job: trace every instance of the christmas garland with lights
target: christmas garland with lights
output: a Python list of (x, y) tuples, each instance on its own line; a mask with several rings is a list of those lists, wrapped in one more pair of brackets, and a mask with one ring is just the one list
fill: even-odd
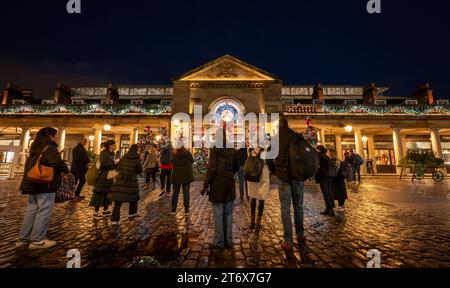
[(313, 106), (311, 105), (300, 105), (289, 105), (285, 106), (284, 112), (289, 113), (310, 113), (347, 114), (353, 113), (354, 114), (366, 114), (380, 116), (391, 114), (405, 114), (419, 116), (434, 114), (450, 114), (450, 105), (423, 105), (419, 106), (407, 105), (332, 105), (326, 104)]
[(158, 115), (171, 113), (173, 108), (169, 105), (149, 104), (139, 105), (119, 104), (115, 105), (99, 104), (66, 105), (33, 105), (27, 104), (25, 105), (10, 105), (6, 106), (2, 105), (0, 107), (0, 114), (19, 114), (24, 113), (43, 114), (41, 115), (56, 113), (65, 113), (77, 115), (82, 115), (96, 113), (106, 113), (112, 115), (124, 115), (130, 113), (140, 113), (148, 115)]

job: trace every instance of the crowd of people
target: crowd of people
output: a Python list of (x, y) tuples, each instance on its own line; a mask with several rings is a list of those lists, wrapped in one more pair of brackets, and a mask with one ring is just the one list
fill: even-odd
[[(277, 177), (282, 222), (284, 233), (283, 249), (292, 250), (294, 242), (291, 208), (293, 212), (297, 241), (301, 246), (306, 240), (304, 225), (304, 182), (313, 174), (322, 192), (325, 205), (324, 215), (334, 217), (335, 201), (339, 201), (337, 211), (344, 211), (347, 197), (346, 181), (356, 180), (356, 173), (360, 182), (360, 156), (349, 150), (343, 161), (338, 159), (335, 151), (320, 145), (314, 150), (301, 135), (289, 128), (287, 120), (282, 118), (279, 122), (279, 154), (274, 160), (264, 159), (263, 152), (268, 151), (270, 147), (249, 149), (245, 148), (238, 149), (228, 148), (226, 131), (220, 128), (216, 132), (216, 143), (209, 151), (208, 167), (200, 193), (207, 196), (212, 205), (214, 228), (214, 248), (232, 247), (233, 206), (236, 198), (235, 175), (238, 180), (239, 196), (242, 201), (249, 198), (250, 210), (250, 219), (249, 228), (256, 232), (261, 229), (265, 203), (269, 195), (271, 174)], [(190, 213), (190, 187), (194, 179), (193, 167), (194, 159), (190, 151), (181, 145), (174, 145), (181, 148), (174, 149), (168, 140), (158, 147), (154, 144), (144, 147), (134, 144), (130, 146), (128, 152), (121, 157), (116, 151), (116, 143), (111, 139), (102, 144), (103, 148), (98, 158), (99, 166), (97, 174), (89, 173), (88, 169), (97, 163), (89, 158), (85, 147), (87, 140), (83, 138), (73, 151), (70, 173), (75, 177), (77, 184), (72, 201), (77, 202), (82, 200), (81, 192), (85, 183), (89, 183), (89, 177), (95, 176), (91, 199), (88, 205), (94, 208), (93, 218), (110, 217), (110, 226), (118, 225), (120, 221), (120, 210), (124, 203), (129, 203), (128, 218), (132, 220), (138, 217), (139, 192), (143, 190), (159, 191), (159, 197), (169, 197), (172, 192), (171, 213), (177, 214), (178, 200), (182, 191), (184, 213), (187, 218)], [(32, 144), (19, 191), (28, 195), (28, 204), (16, 246), (27, 246), (31, 249), (47, 248), (56, 245), (55, 241), (47, 239), (47, 232), (57, 190), (61, 183), (62, 175), (69, 173), (69, 168), (62, 159), (56, 143), (57, 129), (47, 127), (40, 130)], [(304, 169), (292, 172), (294, 161), (301, 161), (296, 169)], [(141, 176), (145, 176), (145, 184), (141, 186), (138, 181)], [(305, 145), (303, 151), (294, 145)], [(34, 175), (37, 166), (41, 174)]]

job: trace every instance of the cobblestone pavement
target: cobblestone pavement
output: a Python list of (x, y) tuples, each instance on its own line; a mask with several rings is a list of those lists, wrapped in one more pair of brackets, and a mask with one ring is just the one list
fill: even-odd
[(82, 194), (89, 196), (81, 202), (56, 204), (50, 225), (48, 237), (57, 241), (57, 245), (45, 251), (16, 248), (14, 245), (26, 206), (26, 198), (17, 192), (20, 179), (0, 180), (0, 267), (65, 267), (67, 262), (66, 252), (70, 249), (80, 249), (82, 267), (218, 267), (222, 268), (235, 267), (365, 267), (368, 261), (367, 252), (372, 249), (378, 249), (381, 253), (381, 267), (450, 267), (450, 181), (436, 184), (429, 180), (411, 181), (387, 178), (365, 179), (361, 185), (349, 185), (349, 198), (345, 213), (333, 218), (318, 214), (323, 210), (322, 196), (316, 184), (308, 182), (305, 187), (305, 224), (307, 240), (305, 247), (294, 247), (294, 253), (287, 254), (279, 247), (283, 235), (277, 189), (274, 183), (265, 210), (262, 230), (257, 234), (249, 229), (249, 201), (236, 200), (234, 211), (233, 239), (234, 245), (232, 249), (219, 250), (211, 249), (213, 226), (210, 202), (199, 194), (200, 182), (194, 182), (191, 194), (192, 215), (187, 219), (182, 212), (181, 194), (178, 215), (170, 214), (170, 197), (158, 197), (159, 191), (142, 192), (139, 213), (143, 216), (135, 220), (128, 220), (126, 208), (122, 208), (122, 221), (118, 227), (108, 227), (109, 219), (93, 220), (93, 209), (88, 207), (90, 188), (85, 188)]

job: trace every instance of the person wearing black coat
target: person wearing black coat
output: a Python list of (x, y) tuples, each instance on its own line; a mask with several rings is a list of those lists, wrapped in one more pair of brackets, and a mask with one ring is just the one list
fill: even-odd
[(315, 176), (316, 184), (317, 182), (320, 186), (323, 196), (326, 208), (325, 212), (321, 212), (322, 215), (334, 216), (334, 202), (332, 193), (331, 188), (332, 179), (328, 177), (330, 166), (330, 158), (326, 154), (327, 150), (324, 146), (320, 145), (315, 148), (318, 150), (319, 162), (319, 169)]
[(221, 128), (216, 130), (216, 140), (215, 147), (210, 149), (207, 173), (201, 192), (203, 194), (209, 190), (209, 201), (212, 202), (214, 223), (215, 230), (214, 237), (214, 246), (218, 248), (231, 247), (232, 243), (232, 219), (233, 205), (236, 195), (234, 179), (234, 175), (239, 169), (239, 165), (234, 148), (227, 148), (225, 131)]
[(88, 169), (88, 165), (90, 162), (87, 151), (85, 147), (87, 143), (87, 138), (82, 138), (80, 142), (72, 151), (72, 158), (71, 173), (74, 177), (77, 185), (75, 192), (75, 197), (72, 201), (80, 201), (85, 197), (80, 197), (81, 191), (86, 181), (85, 176)]
[(244, 146), (244, 148), (239, 148), (236, 152), (237, 162), (238, 160), (239, 166), (238, 177), (239, 183), (240, 199), (243, 200), (245, 196), (246, 193), (248, 198), (248, 187), (245, 178), (244, 168), (245, 162), (247, 158), (247, 150)]
[(194, 160), (192, 154), (184, 147), (175, 150), (173, 158), (173, 166), (172, 183), (174, 192), (172, 198), (172, 213), (175, 214), (177, 209), (178, 200), (181, 187), (183, 190), (183, 200), (185, 212), (185, 216), (189, 215), (190, 189), (190, 185), (194, 178), (193, 173), (193, 166)]
[[(61, 157), (56, 144), (56, 138), (57, 130), (50, 127), (40, 129), (31, 146), (30, 153), (25, 164), (24, 175), (19, 189), (24, 195), (28, 195), (28, 205), (20, 231), (18, 240), (16, 246), (21, 247), (29, 245), (29, 249), (49, 248), (57, 243), (46, 238), (48, 228), (55, 200), (56, 192), (61, 183), (61, 173), (69, 173), (69, 169)], [(42, 155), (40, 162), (43, 166), (53, 167), (54, 171), (54, 176), (52, 182), (48, 184), (41, 184), (32, 182), (28, 180), (27, 175), (38, 159)]]
[(129, 150), (122, 158), (117, 165), (118, 174), (115, 179), (108, 197), (110, 200), (114, 201), (113, 211), (111, 217), (111, 225), (117, 225), (120, 219), (120, 209), (123, 203), (129, 202), (129, 218), (133, 218), (137, 216), (137, 212), (139, 197), (139, 190), (138, 175), (142, 173), (143, 169), (139, 153), (138, 152), (138, 145), (134, 144), (131, 145)]
[[(106, 196), (110, 193), (113, 182), (113, 179), (107, 179), (108, 172), (116, 169), (116, 161), (114, 157), (114, 151), (116, 147), (115, 141), (109, 140), (102, 144), (104, 148), (100, 154), (100, 174), (97, 179), (93, 190), (93, 194), (89, 206), (95, 207), (94, 218), (99, 218), (111, 214), (108, 208), (111, 203), (110, 199)], [(100, 207), (103, 207), (103, 212), (101, 216), (99, 212)]]

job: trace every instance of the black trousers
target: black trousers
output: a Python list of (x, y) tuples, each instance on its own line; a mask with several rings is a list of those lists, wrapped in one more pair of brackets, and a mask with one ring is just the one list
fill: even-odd
[(161, 169), (160, 178), (161, 190), (164, 191), (164, 190), (169, 193), (170, 193), (171, 189), (171, 177), (172, 169)]
[(75, 193), (76, 196), (80, 196), (81, 192), (82, 189), (86, 182), (85, 176), (84, 174), (78, 177), (75, 177), (76, 184), (77, 183), (78, 183), (76, 188)]
[(146, 172), (145, 171), (146, 175), (146, 182), (144, 183), (150, 183), (150, 178), (151, 178), (153, 183), (156, 183), (156, 176), (157, 170), (155, 169), (150, 170), (152, 171)]
[[(112, 213), (111, 220), (112, 221), (118, 222), (120, 219), (120, 211), (121, 207), (124, 202), (116, 202), (118, 201), (114, 202), (114, 205)], [(129, 205), (129, 215), (136, 214), (138, 209), (138, 202), (130, 202)]]
[[(253, 198), (251, 198), (251, 216), (254, 217), (255, 217), (256, 211), (256, 205), (257, 199)], [(258, 217), (262, 217), (263, 212), (265, 204), (265, 201), (263, 200), (259, 200), (258, 211)]]

